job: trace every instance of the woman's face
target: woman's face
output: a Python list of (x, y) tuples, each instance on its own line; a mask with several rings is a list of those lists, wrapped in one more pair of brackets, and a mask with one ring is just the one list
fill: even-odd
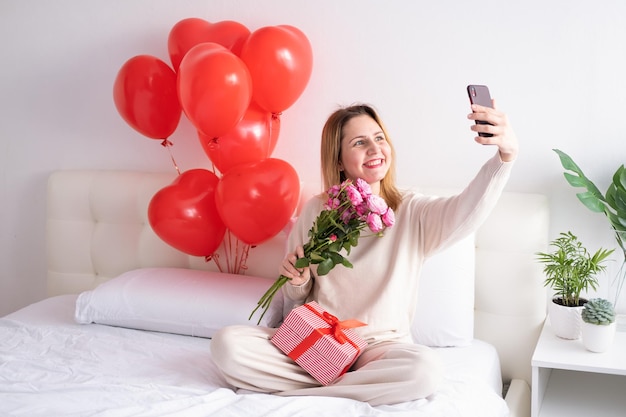
[(373, 193), (380, 193), (380, 182), (388, 172), (391, 161), (391, 149), (381, 128), (376, 121), (367, 115), (360, 115), (352, 118), (343, 127), (341, 146), (341, 155), (339, 166), (347, 178), (354, 180), (361, 178), (371, 185)]

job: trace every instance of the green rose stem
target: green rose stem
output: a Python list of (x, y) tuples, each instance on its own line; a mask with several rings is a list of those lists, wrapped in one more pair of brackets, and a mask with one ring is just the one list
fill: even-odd
[(291, 279), (281, 274), (279, 277), (265, 293), (258, 302), (257, 306), (252, 312), (249, 317), (249, 320), (251, 320), (253, 316), (259, 308), (264, 309), (257, 323), (260, 324), (272, 301), (274, 296), (286, 282)]

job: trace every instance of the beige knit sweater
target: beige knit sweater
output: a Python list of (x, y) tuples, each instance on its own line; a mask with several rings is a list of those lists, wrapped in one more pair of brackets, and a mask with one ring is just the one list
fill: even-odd
[[(315, 277), (301, 286), (286, 285), (282, 288), (287, 301), (291, 300), (297, 305), (314, 300), (341, 320), (356, 319), (364, 322), (368, 325), (355, 330), (369, 343), (388, 340), (410, 342), (410, 327), (416, 307), (420, 273), (424, 262), (429, 256), (461, 239), (476, 230), (488, 215), (497, 201), (508, 179), (513, 162), (502, 162), (497, 154), (484, 164), (476, 176), (460, 194), (447, 198), (427, 196), (410, 191), (405, 192), (402, 202), (395, 212), (395, 226), (385, 230), (383, 237), (366, 236), (369, 232), (362, 232), (358, 246), (353, 248), (348, 258), (354, 267), (348, 268), (338, 265), (328, 275)], [(304, 207), (289, 237), (288, 248), (294, 248), (308, 241), (308, 232), (317, 216), (323, 208), (324, 197), (311, 199)]]

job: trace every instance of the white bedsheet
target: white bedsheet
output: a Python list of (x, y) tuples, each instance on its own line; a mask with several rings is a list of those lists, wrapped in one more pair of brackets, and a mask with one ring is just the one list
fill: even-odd
[(248, 417), (255, 416), (426, 416), (501, 417), (509, 414), (506, 405), (500, 394), (501, 386), (499, 365), (494, 347), (477, 340), (469, 347), (440, 349), (446, 365), (445, 385), (431, 398), (390, 406), (372, 407), (365, 403), (342, 398), (288, 397), (251, 393), (236, 393), (227, 388), (210, 357), (210, 340), (206, 339), (96, 325), (80, 325), (73, 322), (75, 296), (58, 296), (40, 302), (0, 319), (0, 416), (210, 416)]

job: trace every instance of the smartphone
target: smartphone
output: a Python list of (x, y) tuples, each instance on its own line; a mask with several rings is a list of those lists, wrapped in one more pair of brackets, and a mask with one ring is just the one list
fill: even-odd
[[(492, 101), (488, 87), (484, 85), (467, 85), (467, 91), (471, 104), (476, 104), (487, 107), (492, 107)], [(488, 137), (494, 136), (492, 134), (479, 132), (479, 136)], [(476, 124), (489, 124), (488, 122), (476, 120)]]

